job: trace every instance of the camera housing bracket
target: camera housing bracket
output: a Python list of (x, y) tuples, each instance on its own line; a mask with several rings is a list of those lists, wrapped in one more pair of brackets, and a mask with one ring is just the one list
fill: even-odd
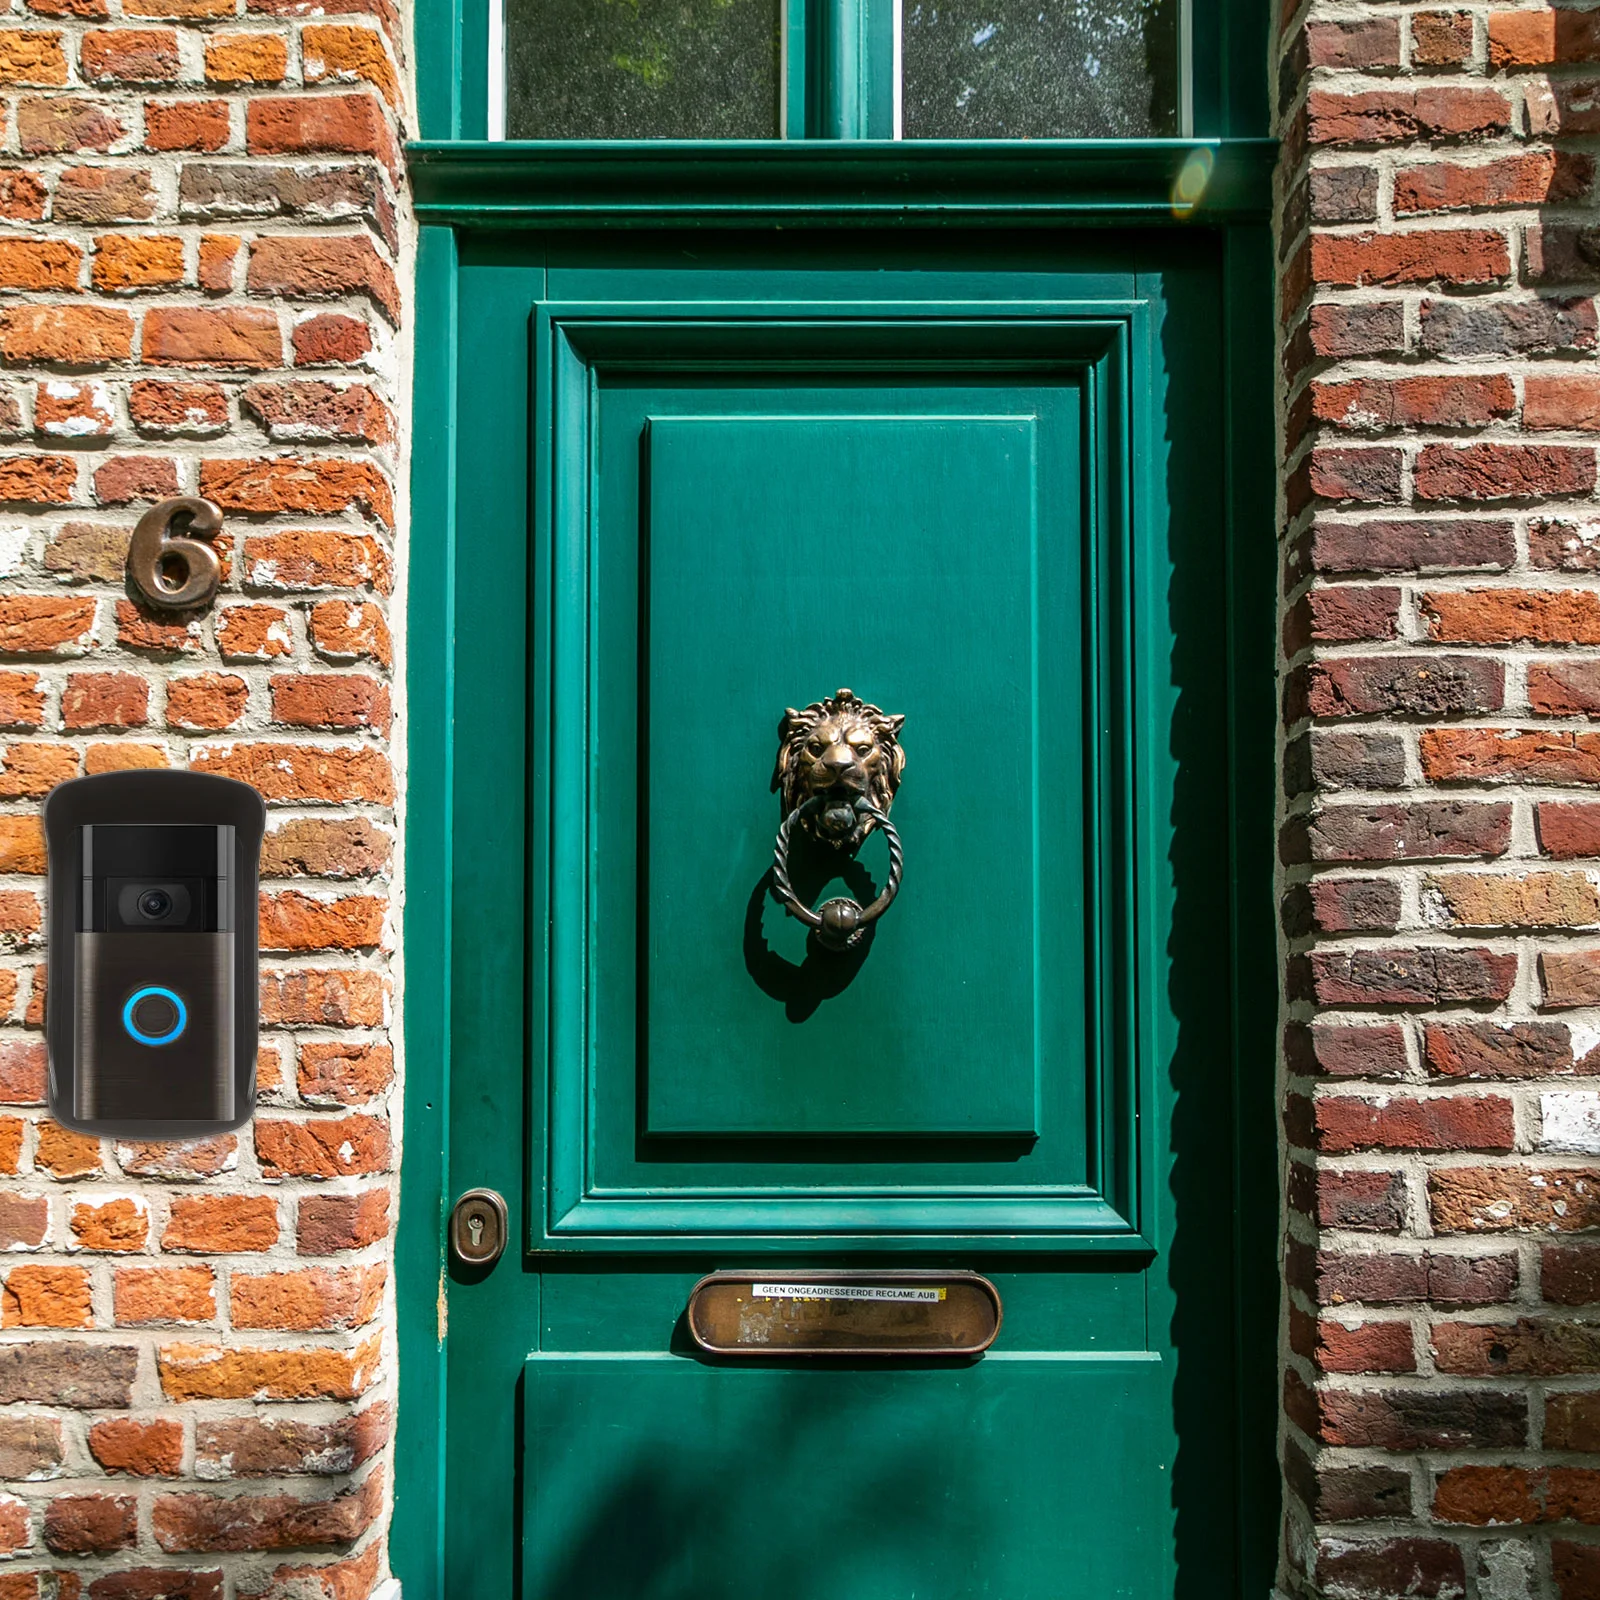
[(260, 795), (249, 785), (210, 775), (168, 770), (132, 770), (72, 780), (55, 788), (46, 799), (48, 974), (46, 1017), (51, 1114), (78, 1131), (123, 1138), (190, 1138), (231, 1131), (249, 1120), (254, 1104), (258, 1022), (258, 877), (265, 813)]

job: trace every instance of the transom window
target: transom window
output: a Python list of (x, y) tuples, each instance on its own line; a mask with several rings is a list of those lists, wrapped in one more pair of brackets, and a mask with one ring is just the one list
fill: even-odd
[(513, 139), (640, 139), (901, 138), (910, 139), (1150, 138), (1189, 132), (1182, 0), (501, 0), (491, 19), (489, 110), (491, 135)]

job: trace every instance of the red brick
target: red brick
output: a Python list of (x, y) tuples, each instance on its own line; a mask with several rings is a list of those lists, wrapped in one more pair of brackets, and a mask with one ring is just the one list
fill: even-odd
[(217, 99), (167, 102), (147, 101), (144, 106), (145, 146), (150, 151), (191, 151), (216, 152), (227, 144), (230, 129), (228, 101)]
[(1460, 945), (1350, 950), (1333, 948), (1311, 952), (1309, 962), (1314, 998), (1323, 1005), (1438, 1005), (1502, 1002), (1508, 997), (1517, 970), (1516, 955)]
[(6, 1273), (3, 1293), (0, 1297), (0, 1327), (91, 1328), (93, 1321), (89, 1274), (85, 1268), (39, 1264), (18, 1265)]
[(113, 235), (97, 239), (92, 275), (93, 285), (102, 292), (111, 293), (175, 286), (182, 283), (184, 276), (183, 241), (171, 235), (143, 237)]
[(273, 721), (290, 726), (335, 729), (373, 729), (385, 735), (390, 727), (390, 701), (387, 687), (371, 678), (354, 675), (311, 674), (276, 677), (271, 681)]
[(205, 42), (205, 76), (208, 83), (229, 85), (278, 84), (286, 77), (288, 63), (286, 42), (278, 34), (253, 32), (238, 34), (219, 34), (210, 36)]
[[(387, 551), (376, 536), (344, 530), (284, 530), (248, 536), (243, 549), (246, 578), (254, 587), (287, 590), (373, 588), (384, 594), (392, 588), (393, 572)], [(248, 407), (253, 392), (263, 386), (254, 386), (242, 396)]]
[(1433, 1513), (1436, 1521), (1482, 1525), (1542, 1521), (1542, 1494), (1535, 1498), (1532, 1473), (1521, 1467), (1468, 1465), (1442, 1472), (1435, 1486)]
[(1600, 1226), (1600, 1186), (1590, 1170), (1549, 1167), (1472, 1167), (1435, 1170), (1429, 1174), (1430, 1203), (1435, 1230), (1442, 1233), (1469, 1232), (1506, 1232), (1534, 1228), (1554, 1233), (1577, 1232)]
[(17, 221), (39, 221), (45, 216), (48, 204), (48, 190), (36, 174), (28, 171), (14, 170), (0, 172), (0, 217)]
[(181, 1423), (167, 1418), (147, 1421), (119, 1418), (96, 1422), (89, 1431), (89, 1443), (92, 1455), (107, 1472), (124, 1472), (134, 1476), (176, 1476), (182, 1472), (184, 1435)]
[(198, 1493), (176, 1494), (157, 1498), (152, 1509), (152, 1525), (158, 1545), (167, 1552), (273, 1550), (333, 1548), (351, 1543), (374, 1522), (381, 1508), (381, 1477), (374, 1473), (355, 1491), (328, 1499), (308, 1500), (289, 1495), (224, 1497)]
[(341, 1417), (331, 1423), (309, 1423), (276, 1418), (265, 1420), (224, 1418), (199, 1420), (196, 1425), (196, 1462), (201, 1475), (214, 1479), (240, 1477), (334, 1476), (350, 1473), (387, 1444), (391, 1412), (387, 1405), (380, 1401), (351, 1416)]
[(1456, 1150), (1510, 1150), (1514, 1144), (1513, 1102), (1502, 1096), (1460, 1094), (1430, 1098), (1338, 1094), (1318, 1096), (1315, 1103), (1319, 1149), (1340, 1153), (1369, 1149)]
[(252, 154), (313, 154), (327, 152), (376, 155), (393, 173), (398, 169), (398, 150), (381, 101), (369, 93), (355, 93), (339, 95), (262, 97), (251, 99), (246, 106), (246, 145)]
[(43, 30), (0, 29), (0, 83), (57, 86), (67, 83), (68, 69), (61, 32)]
[(1438, 161), (1400, 168), (1394, 177), (1394, 209), (1398, 215), (1445, 210), (1480, 210), (1501, 207), (1528, 207), (1566, 202), (1586, 196), (1594, 179), (1594, 163), (1590, 156), (1571, 152), (1536, 151), (1486, 162), (1470, 164)]
[(1474, 782), (1478, 783), (1541, 782), (1557, 784), (1600, 784), (1600, 734), (1543, 730), (1438, 728), (1424, 730), (1420, 737), (1420, 752), (1424, 776), (1431, 782)]
[(44, 702), (43, 680), (35, 671), (0, 672), (0, 727), (16, 730), (42, 726)]
[(133, 1547), (137, 1536), (137, 1504), (130, 1496), (94, 1495), (61, 1496), (50, 1502), (45, 1511), (43, 1532), (45, 1544), (57, 1554), (74, 1555), (104, 1554)]
[(158, 1374), (168, 1400), (235, 1399), (318, 1399), (351, 1400), (364, 1393), (379, 1369), (381, 1340), (373, 1336), (352, 1350), (321, 1347), (295, 1349), (247, 1348), (226, 1349), (213, 1345), (169, 1343), (157, 1351)]
[(10, 307), (0, 311), (0, 357), (10, 364), (50, 363), (68, 367), (93, 367), (128, 358), (132, 346), (133, 320), (127, 311), (102, 307), (41, 305)]
[(1351, 92), (1313, 89), (1308, 99), (1309, 135), (1312, 144), (1379, 144), (1409, 141), (1428, 136), (1439, 139), (1478, 138), (1511, 130), (1511, 101), (1499, 90), (1468, 88), (1422, 88), (1416, 90), (1398, 88)]
[(47, 1078), (47, 1061), (43, 1043), (34, 1040), (6, 1039), (0, 1042), (0, 1103), (12, 1105), (44, 1104)]
[(1541, 1291), (1544, 1299), (1553, 1304), (1569, 1306), (1600, 1305), (1600, 1249), (1582, 1246), (1545, 1245), (1541, 1252)]
[(1344, 657), (1313, 663), (1305, 675), (1305, 709), (1313, 717), (1341, 717), (1383, 714), (1434, 716), (1498, 710), (1504, 699), (1504, 668), (1500, 662), (1483, 657), (1441, 655)]
[(391, 771), (386, 755), (366, 745), (353, 747), (247, 743), (223, 747), (202, 747), (193, 752), (193, 769), (250, 783), (270, 802), (299, 803), (392, 803), (396, 795)]
[(117, 635), (118, 643), (129, 648), (164, 654), (196, 653), (204, 648), (204, 635), (200, 620), (194, 617), (174, 619), (172, 613), (155, 611), (129, 600), (117, 600), (116, 605)]
[(258, 1117), (254, 1128), (257, 1157), (267, 1178), (298, 1177), (322, 1178), (382, 1172), (388, 1167), (391, 1152), (389, 1130), (383, 1118), (356, 1113), (336, 1119), (296, 1122)]
[(1458, 591), (1432, 591), (1421, 596), (1420, 613), (1431, 638), (1454, 643), (1515, 643), (1600, 644), (1600, 593), (1571, 589), (1473, 589)]
[(1471, 60), (1473, 45), (1473, 20), (1470, 12), (1436, 12), (1415, 12), (1410, 16), (1411, 60), (1414, 69), (1447, 67), (1464, 65)]
[(323, 1256), (359, 1249), (387, 1238), (390, 1227), (388, 1192), (379, 1188), (350, 1195), (304, 1195), (298, 1205), (296, 1249), (302, 1256)]
[(342, 298), (365, 293), (385, 312), (391, 322), (399, 321), (400, 297), (393, 270), (365, 235), (331, 238), (268, 236), (257, 239), (252, 246), (247, 276), (247, 292), (258, 297), (307, 299)]
[(94, 381), (79, 383), (56, 379), (40, 383), (35, 390), (34, 421), (36, 430), (52, 437), (85, 440), (106, 438), (116, 431), (117, 421), (110, 393), (105, 384)]
[(370, 332), (364, 322), (346, 315), (334, 313), (319, 313), (296, 323), (291, 334), (295, 366), (347, 365), (360, 362), (372, 349)]
[(1588, 716), (1600, 711), (1600, 665), (1587, 659), (1544, 661), (1530, 663), (1527, 670), (1527, 688), (1529, 705), (1534, 711), (1555, 716)]
[(270, 459), (228, 458), (202, 461), (200, 473), (200, 493), (225, 509), (251, 513), (292, 513), (325, 515), (355, 508), (391, 527), (394, 520), (392, 493), (380, 470), (370, 462), (327, 458), (278, 457)]
[(1541, 1003), (1545, 1009), (1560, 1009), (1600, 1005), (1600, 950), (1545, 950), (1539, 954), (1539, 971), (1543, 997)]
[(220, 611), (216, 624), (218, 648), (224, 659), (263, 660), (292, 655), (294, 647), (288, 612), (281, 607), (266, 605), (236, 605)]
[[(1575, 1070), (1568, 1027), (1559, 1023), (1490, 1021), (1428, 1024), (1424, 1036), (1424, 1059), (1431, 1074), (1452, 1079), (1524, 1079), (1569, 1075)], [(1582, 1069), (1600, 1071), (1600, 1060), (1594, 1066)]]
[(74, 1205), (70, 1219), (70, 1226), (77, 1248), (110, 1252), (130, 1252), (145, 1249), (149, 1230), (148, 1214), (143, 1202), (130, 1198), (122, 1197), (103, 1201), (82, 1201)]
[(90, 598), (37, 595), (0, 595), (0, 649), (8, 655), (46, 655), (79, 648), (88, 642), (96, 617), (96, 602)]
[(235, 1166), (237, 1162), (237, 1137), (231, 1133), (206, 1139), (179, 1141), (133, 1141), (117, 1144), (118, 1162), (124, 1172), (133, 1176), (147, 1176), (183, 1181), (214, 1176)]
[(128, 397), (130, 418), (141, 431), (165, 434), (200, 435), (222, 431), (228, 425), (229, 415), (226, 391), (217, 383), (140, 379), (130, 386)]
[(334, 660), (350, 660), (368, 657), (386, 667), (392, 664), (392, 643), (386, 620), (377, 606), (363, 602), (328, 601), (312, 606), (309, 623), (312, 642), (319, 654)]
[(178, 1267), (119, 1268), (115, 1274), (114, 1315), (117, 1326), (158, 1326), (203, 1324), (215, 1321), (216, 1311), (214, 1272), (208, 1264)]
[(1553, 377), (1530, 375), (1524, 383), (1523, 423), (1526, 428), (1565, 431), (1600, 432), (1600, 382), (1581, 376), (1561, 376)]
[(142, 677), (129, 673), (75, 673), (69, 677), (62, 697), (61, 712), (64, 725), (72, 729), (124, 728), (144, 724), (148, 710), (148, 681)]
[(262, 896), (260, 908), (260, 941), (262, 950), (289, 951), (352, 950), (376, 947), (382, 942), (386, 900), (370, 895), (347, 895), (326, 901), (292, 890)]
[[(282, 341), (276, 312), (248, 307), (212, 308), (151, 309), (145, 316), (143, 358), (151, 364), (256, 369), (274, 368), (282, 362)], [(201, 494), (215, 499), (211, 488), (202, 483)]]
[(1415, 471), (1416, 497), (1426, 500), (1499, 500), (1589, 493), (1595, 485), (1596, 471), (1594, 449), (1566, 446), (1483, 443), (1467, 445), (1427, 445), (1419, 454)]
[(1319, 862), (1375, 862), (1503, 855), (1509, 849), (1511, 833), (1511, 807), (1507, 804), (1437, 801), (1408, 804), (1332, 805), (1322, 807), (1309, 819), (1309, 858)]
[(168, 685), (166, 717), (169, 726), (192, 731), (217, 731), (231, 726), (242, 718), (247, 706), (249, 686), (245, 680), (230, 674), (205, 673), (194, 676), (172, 679)]
[(381, 1304), (386, 1272), (381, 1264), (367, 1267), (331, 1268), (320, 1267), (257, 1275), (234, 1273), (230, 1289), (231, 1320), (234, 1328), (310, 1331), (329, 1331), (359, 1327), (371, 1321)]
[(1590, 13), (1571, 10), (1535, 9), (1492, 11), (1488, 18), (1489, 60), (1495, 70), (1600, 61), (1600, 20)]
[(1312, 242), (1312, 270), (1318, 282), (1331, 286), (1366, 287), (1440, 282), (1466, 286), (1489, 285), (1506, 280), (1511, 270), (1505, 235), (1488, 229), (1434, 230), (1427, 231), (1314, 236)]
[(39, 1125), (34, 1164), (56, 1177), (65, 1179), (98, 1174), (101, 1169), (101, 1147), (97, 1137), (67, 1128), (53, 1121), (43, 1121)]
[(161, 199), (150, 170), (101, 166), (74, 168), (62, 173), (56, 184), (53, 212), (56, 222), (68, 221), (98, 225), (116, 222), (138, 222), (152, 220), (159, 208)]
[(35, 1248), (44, 1243), (49, 1233), (49, 1200), (42, 1196), (21, 1196), (13, 1194), (0, 1194), (0, 1249)]
[(268, 1250), (278, 1239), (277, 1201), (270, 1195), (176, 1195), (171, 1202), (170, 1219), (162, 1239), (162, 1248), (171, 1251), (232, 1253)]
[[(107, 103), (74, 97), (22, 97), (17, 107), (17, 133), (22, 154), (28, 156), (94, 151), (105, 152), (125, 137), (126, 129)], [(95, 169), (77, 169), (58, 180), (58, 198), (53, 212), (57, 221), (84, 221), (71, 197), (64, 207), (60, 197), (60, 185), (66, 182), (69, 197), (84, 186), (95, 187), (85, 174)], [(106, 184), (118, 182), (108, 174), (101, 181)]]
[(18, 505), (43, 505), (72, 503), (76, 493), (77, 463), (70, 457), (45, 455), (0, 457), (0, 502)]
[(1513, 414), (1516, 394), (1509, 378), (1501, 374), (1464, 376), (1438, 375), (1398, 379), (1363, 378), (1337, 383), (1312, 382), (1313, 418), (1342, 427), (1370, 431), (1424, 426), (1480, 427)]
[(393, 850), (390, 837), (365, 818), (313, 818), (290, 820), (269, 830), (263, 843), (262, 874), (266, 878), (304, 876), (336, 878), (364, 877), (385, 870)]
[(170, 30), (128, 29), (90, 30), (82, 38), (80, 48), (81, 70), (86, 81), (99, 84), (144, 83), (170, 83), (178, 81), (181, 71), (176, 34)]
[(336, 1042), (308, 1042), (301, 1045), (298, 1058), (297, 1079), (300, 1095), (309, 1103), (359, 1105), (375, 1099), (389, 1087), (393, 1080), (393, 1053), (388, 1045)]
[(1600, 1330), (1589, 1324), (1538, 1318), (1520, 1318), (1514, 1323), (1441, 1322), (1434, 1325), (1430, 1339), (1439, 1371), (1471, 1376), (1529, 1375), (1544, 1376), (1600, 1372)]

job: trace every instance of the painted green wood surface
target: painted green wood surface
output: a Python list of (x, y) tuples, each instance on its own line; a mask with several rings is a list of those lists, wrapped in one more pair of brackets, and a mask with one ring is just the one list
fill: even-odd
[[(649, 860), (636, 860), (626, 838), (600, 858), (637, 884), (641, 1025), (622, 1039), (609, 1068), (643, 1076), (645, 1135), (985, 1135), (1030, 1144), (1038, 1138), (1041, 1072), (1084, 1082), (1084, 1065), (1048, 1048), (1040, 1013), (1049, 1001), (1081, 1018), (1083, 954), (1045, 969), (1036, 937), (1041, 921), (1081, 912), (1081, 805), (1054, 806), (1042, 827), (1041, 802), (1082, 792), (1075, 563), (1059, 559), (1079, 545), (1075, 494), (1039, 496), (1033, 415), (913, 414), (948, 398), (930, 386), (895, 392), (892, 413), (852, 415), (852, 392), (825, 399), (796, 382), (775, 414), (728, 414), (726, 393), (699, 397), (712, 416), (657, 415), (618, 450), (648, 476), (648, 593), (637, 595), (648, 697), (640, 803), (649, 824)], [(917, 779), (894, 809), (899, 829), (915, 842), (910, 875), (860, 963), (809, 950), (805, 930), (771, 900), (769, 875), (776, 808), (768, 793), (777, 715), (843, 685), (906, 716)], [(809, 905), (845, 893), (868, 905), (884, 880), (882, 849), (864, 850), (845, 871), (836, 853), (801, 834), (790, 851), (797, 887)], [(1040, 856), (1046, 830), (1068, 883), (1045, 881)], [(1061, 771), (1036, 779), (1035, 760), (1045, 737)], [(1068, 525), (1038, 526), (1042, 508), (1059, 508)], [(626, 971), (600, 990), (626, 996)], [(643, 554), (632, 540), (622, 558), (638, 569)]]
[[(632, 435), (634, 473), (651, 415), (760, 417), (765, 428), (796, 412), (833, 419), (925, 416), (929, 389), (955, 417), (1017, 417), (1016, 392), (1034, 390), (1035, 441), (1047, 436), (1050, 393), (1075, 421), (1099, 490), (1127, 475), (1132, 589), (1125, 621), (1114, 608), (1093, 656), (1135, 688), (1135, 705), (1100, 731), (1133, 732), (1131, 855), (1148, 862), (1136, 917), (1107, 936), (1122, 965), (1145, 971), (1127, 1026), (1142, 1071), (1108, 1079), (1107, 1102), (1074, 1113), (1103, 1143), (1106, 1185), (1142, 1228), (1116, 1248), (1113, 1218), (1035, 1260), (1010, 1255), (1027, 1237), (958, 1226), (835, 1235), (826, 1258), (869, 1265), (885, 1255), (990, 1270), (1007, 1300), (1002, 1356), (1051, 1356), (1016, 1372), (1085, 1371), (1082, 1358), (1133, 1351), (1156, 1391), (1093, 1429), (1123, 1449), (1125, 1517), (1087, 1581), (1103, 1592), (1205, 1599), (1232, 1592), (1236, 1567), (1235, 1374), (1230, 1323), (1203, 1310), (1231, 1296), (1229, 1126), (1226, 945), (1202, 933), (1227, 895), (1226, 697), (1221, 694), (1224, 599), (1220, 291), (1215, 253), (1107, 237), (1012, 248), (1004, 265), (959, 245), (934, 253), (872, 242), (869, 255), (803, 243), (608, 249), (595, 240), (464, 242), (454, 312), (465, 362), (455, 396), (458, 517), (478, 563), (492, 552), (496, 582), (458, 582), (450, 592), (453, 681), (450, 1189), (492, 1183), (537, 1230), (548, 1132), (561, 1121), (541, 1064), (559, 1053), (548, 981), (577, 930), (540, 909), (590, 870), (551, 854), (562, 738), (590, 739), (602, 681), (579, 658), (572, 705), (543, 716), (576, 616), (595, 640), (640, 639), (637, 605), (608, 606), (583, 590), (588, 538), (562, 540), (571, 489), (605, 507), (610, 422)], [(556, 1496), (525, 1518), (524, 1497), (624, 1465), (647, 1497), (692, 1472), (659, 1440), (698, 1426), (701, 1386), (753, 1375), (701, 1367), (684, 1353), (680, 1311), (699, 1272), (752, 1259), (800, 1261), (820, 1241), (756, 1216), (729, 1225), (689, 1213), (673, 1237), (670, 1162), (648, 1175), (651, 1139), (611, 1139), (657, 1193), (608, 1237), (564, 1241), (569, 1257), (508, 1258), (484, 1278), (452, 1268), (442, 1433), (452, 1497), (434, 1593), (535, 1595), (593, 1530)], [(1096, 1454), (1050, 1448), (1044, 1433), (1027, 1447), (1029, 1491), (986, 1519), (1019, 1554), (991, 1585), (941, 1591), (1017, 1600), (1038, 1593), (1039, 1562), (1063, 1556), (1059, 1506), (1096, 1501), (1116, 1475)], [(995, 1405), (1050, 1423), (1055, 1391), (1012, 1390), (998, 1360), (917, 1392), (893, 1436), (914, 1446), (927, 1411), (985, 1426), (970, 1383), (999, 1383)], [(1151, 360), (1114, 404), (1127, 440), (1109, 459), (1084, 384), (1113, 324)], [(791, 1219), (823, 1172), (896, 1161), (883, 1139), (836, 1142), (811, 1168), (779, 1149)], [(569, 1435), (551, 1420), (582, 1393), (602, 1407), (634, 1394), (652, 1422)], [(764, 1164), (750, 1139), (677, 1137), (703, 1175)], [(766, 1372), (758, 1408), (810, 1410), (819, 1373)], [(983, 1166), (912, 1143), (899, 1157), (947, 1185)], [(807, 324), (813, 374), (801, 383), (795, 344), (761, 347), (761, 320)], [(897, 1404), (844, 1372), (837, 1400), (863, 1420)], [(1079, 481), (1071, 517), (1038, 517), (1068, 543), (1099, 523)], [(567, 387), (597, 431), (566, 437), (561, 362)], [(853, 344), (871, 357), (847, 387), (828, 369)], [(617, 563), (640, 550), (637, 513), (611, 549)], [(746, 716), (766, 741), (775, 715), (763, 692)], [(770, 829), (765, 754), (750, 797)], [(737, 1430), (749, 1387), (717, 1399)], [(1089, 864), (1107, 882), (1126, 864), (1111, 850)], [(745, 325), (723, 341), (717, 325), (742, 305)], [(724, 721), (740, 703), (736, 684), (715, 701)], [(1045, 1082), (1038, 1150), (1054, 1130)], [(607, 783), (595, 758), (574, 793)], [(579, 1183), (602, 1146), (574, 1151)], [(509, 656), (530, 663), (526, 682), (504, 670)], [(559, 360), (563, 317), (574, 341)]]
[[(532, 1600), (740, 1600), (752, 1594), (851, 1600), (1003, 1600), (1147, 1600), (1172, 1591), (1173, 1565), (1166, 1530), (1170, 1482), (1150, 1467), (1150, 1443), (1165, 1433), (1170, 1375), (1157, 1358), (1133, 1353), (1082, 1360), (998, 1354), (972, 1366), (900, 1366), (838, 1370), (711, 1367), (671, 1356), (534, 1356), (527, 1363), (526, 1515), (529, 1539), (524, 1593)], [(1077, 1472), (1029, 1470), (1022, 1463), (1078, 1462)]]

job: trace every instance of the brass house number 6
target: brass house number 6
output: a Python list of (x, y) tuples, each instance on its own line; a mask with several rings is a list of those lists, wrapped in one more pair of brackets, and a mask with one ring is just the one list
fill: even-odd
[(221, 574), (220, 562), (214, 546), (204, 541), (221, 531), (221, 511), (214, 503), (198, 497), (184, 496), (162, 501), (144, 514), (137, 524), (128, 549), (126, 572), (131, 585), (152, 606), (165, 609), (190, 609), (208, 604), (218, 591)]

